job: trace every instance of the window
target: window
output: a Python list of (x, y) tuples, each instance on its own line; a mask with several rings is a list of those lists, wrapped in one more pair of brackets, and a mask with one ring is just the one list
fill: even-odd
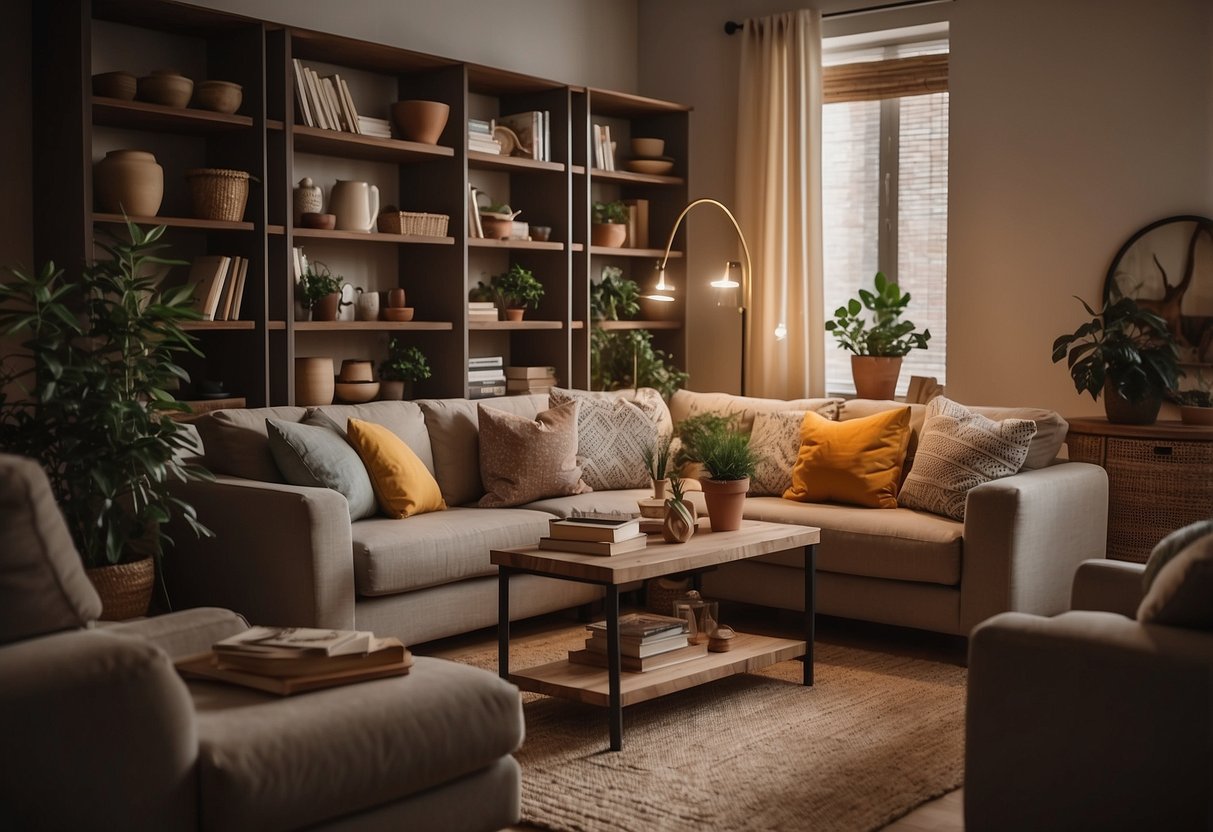
[[(932, 332), (928, 350), (912, 350), (905, 358), (897, 392), (904, 395), (911, 375), (933, 376), (942, 384), (946, 383), (946, 279), (948, 142), (947, 41), (930, 42), (826, 53), (825, 94), (822, 125), (824, 297), (827, 316), (853, 296), (881, 270), (913, 296), (905, 318)], [(826, 334), (826, 385), (828, 393), (854, 394), (848, 352), (838, 349), (832, 335)]]

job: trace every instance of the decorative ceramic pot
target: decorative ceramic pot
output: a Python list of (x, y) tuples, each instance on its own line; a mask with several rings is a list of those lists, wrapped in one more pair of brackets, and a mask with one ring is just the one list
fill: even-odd
[(304, 176), (293, 190), (293, 204), (294, 220), (297, 225), (301, 222), (303, 214), (321, 214), (323, 205), (323, 196), (321, 187), (314, 184), (313, 179)]
[(437, 144), (449, 116), (450, 107), (447, 103), (425, 100), (406, 100), (394, 103), (391, 108), (393, 119), (402, 137), (407, 140), (428, 144)]
[(506, 308), (505, 311), (506, 320), (509, 321), (519, 322), (523, 320), (525, 312), (525, 308)]
[(294, 364), (295, 376), (295, 405), (301, 407), (332, 404), (335, 390), (335, 382), (333, 361), (331, 357), (297, 357)]
[(405, 382), (396, 380), (385, 380), (380, 382), (379, 399), (384, 400), (397, 401), (402, 400), (405, 396)]
[(103, 606), (100, 619), (110, 621), (119, 621), (146, 615), (149, 607), (154, 581), (154, 563), (151, 557), (137, 561), (90, 568), (85, 571), (101, 599)]
[(380, 298), (378, 292), (372, 291), (365, 291), (359, 287), (355, 305), (355, 319), (361, 321), (373, 321), (378, 320), (380, 312)]
[(591, 227), (591, 244), (595, 246), (616, 248), (624, 245), (627, 233), (627, 225), (620, 223), (594, 223)]
[(164, 183), (163, 169), (156, 161), (152, 153), (138, 150), (122, 149), (108, 152), (105, 158), (99, 161), (94, 167), (94, 190), (98, 207), (101, 211), (111, 213), (124, 213), (133, 217), (150, 217), (156, 215), (162, 202)]
[(1154, 424), (1161, 408), (1162, 398), (1159, 393), (1136, 402), (1129, 401), (1122, 396), (1111, 379), (1106, 379), (1104, 390), (1104, 399), (1105, 411), (1108, 421), (1117, 424), (1148, 425)]
[[(667, 501), (667, 506), (662, 528), (662, 537), (668, 543), (685, 543), (692, 537), (696, 530), (696, 524), (671, 506), (672, 501)], [(690, 506), (684, 503), (689, 510)]]
[(195, 85), (193, 93), (192, 107), (227, 114), (235, 113), (239, 108), (242, 102), (242, 86), (233, 82), (218, 80), (205, 80)]
[(124, 71), (114, 71), (92, 75), (92, 86), (94, 95), (124, 100), (134, 100), (137, 89), (137, 79), (132, 73)]
[(326, 295), (318, 301), (312, 310), (312, 321), (337, 321), (342, 294), (334, 292)]
[(397, 287), (388, 290), (387, 297), (387, 305), (391, 308), (404, 308), (406, 304), (406, 289)]
[(338, 180), (331, 189), (329, 211), (336, 215), (336, 228), (340, 230), (368, 232), (374, 229), (376, 218), (379, 212), (379, 188), (364, 181)]
[(746, 495), (750, 485), (749, 477), (739, 480), (720, 480), (705, 478), (700, 481), (707, 506), (712, 532), (733, 531), (740, 528)]
[(154, 70), (150, 75), (137, 79), (137, 96), (139, 100), (176, 108), (185, 108), (190, 101), (193, 91), (194, 81), (171, 70)]
[(1192, 405), (1180, 405), (1179, 407), (1182, 424), (1192, 425), (1213, 426), (1213, 407), (1204, 407)]
[(858, 398), (881, 400), (893, 400), (902, 363), (902, 357), (868, 356), (851, 355), (852, 374)]
[(668, 482), (667, 479), (651, 479), (651, 482), (653, 490), (653, 499), (664, 499)]

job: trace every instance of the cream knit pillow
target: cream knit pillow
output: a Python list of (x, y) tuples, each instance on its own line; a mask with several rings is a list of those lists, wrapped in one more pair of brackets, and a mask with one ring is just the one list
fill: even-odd
[(549, 394), (552, 407), (569, 402), (578, 402), (580, 406), (577, 427), (578, 446), (577, 455), (585, 484), (595, 491), (644, 488), (651, 484), (644, 458), (645, 448), (655, 448), (659, 434), (659, 403), (665, 407), (659, 395), (654, 391), (656, 402), (643, 398), (631, 402), (624, 398), (554, 388)]

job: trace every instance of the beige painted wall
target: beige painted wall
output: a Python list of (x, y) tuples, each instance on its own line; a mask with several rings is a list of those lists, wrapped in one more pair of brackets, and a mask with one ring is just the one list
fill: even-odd
[[(1080, 323), (1080, 308), (1070, 295), (1098, 296), (1110, 257), (1133, 230), (1159, 217), (1179, 213), (1213, 214), (1213, 76), (1208, 55), (1213, 44), (1213, 4), (1198, 0), (967, 0), (904, 12), (865, 15), (827, 22), (826, 34), (908, 25), (928, 19), (951, 19), (951, 132), (949, 252), (949, 393), (963, 401), (994, 404), (1032, 403), (1075, 415), (1101, 412), (1101, 406), (1076, 396), (1064, 370), (1048, 361), (1052, 339)], [(656, 0), (644, 3), (640, 36), (640, 88), (646, 94), (692, 103), (692, 193), (732, 200), (738, 41), (722, 34), (723, 21), (778, 12), (791, 5), (785, 0), (752, 0), (743, 5), (723, 0)], [(710, 298), (692, 294), (689, 307), (690, 381), (695, 389), (736, 389), (736, 316), (715, 308)], [(696, 216), (691, 224), (691, 273), (709, 273), (733, 251), (728, 228), (711, 216)], [(825, 0), (822, 11), (839, 11), (871, 4)]]

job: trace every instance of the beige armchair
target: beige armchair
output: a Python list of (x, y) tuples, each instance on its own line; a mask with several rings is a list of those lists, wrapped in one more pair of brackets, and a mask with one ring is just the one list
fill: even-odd
[(1074, 830), (1213, 829), (1213, 589), (1213, 531), (1206, 529), (1160, 570), (1143, 599), (1143, 566), (1118, 562), (1089, 560), (1080, 566), (1073, 585), (1072, 611), (1050, 618), (1011, 613), (998, 615), (976, 628), (970, 640), (965, 789), (965, 818), (967, 830)]
[(0, 454), (0, 819), (10, 829), (255, 830), (300, 828), (493, 830), (515, 823), (519, 817), (520, 771), (511, 754), (521, 743), (523, 726), (518, 690), (485, 671), (435, 659), (417, 658), (410, 675), (283, 698), (214, 683), (185, 683), (173, 669), (172, 659), (205, 651), (216, 640), (246, 628), (243, 618), (224, 610), (201, 608), (120, 625), (94, 626), (102, 606), (82, 568), (42, 470), (30, 460)]

